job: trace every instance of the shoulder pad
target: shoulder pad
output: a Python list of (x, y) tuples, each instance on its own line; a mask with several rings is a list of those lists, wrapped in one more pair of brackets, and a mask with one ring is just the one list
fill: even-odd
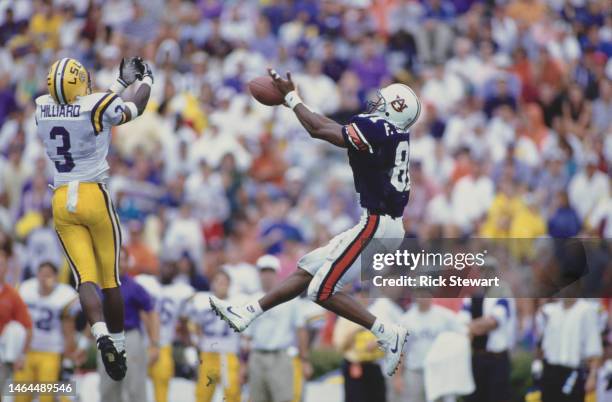
[(37, 97), (35, 100), (35, 104), (38, 105), (43, 105), (51, 103), (55, 103), (55, 102), (51, 96), (47, 94), (46, 95), (42, 95)]
[(349, 123), (345, 128), (347, 139), (355, 149), (362, 151), (368, 151), (372, 154), (377, 144), (379, 144), (392, 134), (395, 134), (396, 130), (394, 126), (382, 118), (376, 115), (361, 114), (352, 117)]

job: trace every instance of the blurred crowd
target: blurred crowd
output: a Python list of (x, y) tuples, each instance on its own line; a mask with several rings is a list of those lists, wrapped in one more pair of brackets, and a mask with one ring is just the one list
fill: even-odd
[(122, 225), (131, 275), (158, 274), (163, 264), (171, 264), (198, 290), (208, 290), (210, 280), (221, 266), (231, 275), (234, 293), (258, 292), (258, 273), (252, 264), (264, 253), (280, 257), (280, 278), (288, 275), (305, 252), (325, 243), (334, 235), (354, 225), (360, 212), (344, 152), (309, 138), (288, 108), (260, 106), (249, 95), (245, 84), (271, 67), (282, 73), (290, 70), (307, 105), (343, 123), (363, 108), (379, 87), (399, 81), (414, 87), (425, 107), (411, 134), (411, 193), (404, 220), (408, 235), (421, 238), (475, 236), (511, 238), (590, 236), (612, 238), (612, 16), (609, 0), (343, 0), (339, 1), (289, 0), (0, 0), (0, 265), (8, 270), (6, 281), (13, 285), (34, 274), (43, 260), (66, 266), (50, 219), (51, 181), (54, 167), (48, 163), (35, 129), (33, 98), (45, 92), (48, 67), (60, 57), (78, 58), (91, 72), (95, 90), (105, 91), (116, 78), (121, 57), (140, 55), (152, 63), (156, 79), (148, 111), (136, 121), (114, 129), (110, 156), (111, 176), (110, 187)]
[(267, 252), (280, 256), (285, 274), (293, 269), (298, 256), (354, 224), (360, 212), (344, 154), (308, 137), (288, 108), (259, 106), (248, 94), (245, 83), (271, 66), (281, 72), (292, 71), (306, 104), (342, 122), (361, 110), (378, 88), (394, 81), (410, 84), (421, 98), (425, 109), (411, 136), (411, 195), (404, 219), (407, 230), (412, 236), (565, 237), (583, 234), (608, 238), (612, 235), (612, 204), (610, 182), (612, 151), (612, 16), (605, 0), (428, 1), (372, 0), (319, 1), (117, 0), (70, 0), (6, 1), (0, 1), (0, 240), (11, 261), (14, 282), (38, 265), (41, 254), (61, 262), (61, 254), (49, 222), (50, 182), (53, 171), (35, 134), (33, 97), (46, 92), (46, 70), (58, 57), (77, 57), (92, 73), (95, 89), (106, 90), (116, 77), (121, 56), (141, 55), (154, 64), (155, 82), (150, 108), (140, 120), (115, 129), (110, 158), (112, 178), (110, 185), (137, 273), (156, 273), (161, 263), (176, 260), (202, 286), (219, 265), (240, 266)]

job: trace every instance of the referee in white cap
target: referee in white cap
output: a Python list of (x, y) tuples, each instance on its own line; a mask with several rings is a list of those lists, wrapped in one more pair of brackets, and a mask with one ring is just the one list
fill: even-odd
[[(304, 376), (310, 376), (312, 370), (308, 358), (308, 338), (303, 310), (303, 300), (296, 299), (267, 311), (249, 326), (245, 332), (250, 351), (248, 369), (250, 397), (251, 402), (283, 402), (300, 401), (302, 397), (303, 381)], [(258, 259), (256, 265), (259, 270), (261, 285), (263, 291), (262, 295), (276, 285), (280, 264), (278, 258), (272, 255), (264, 255)]]
[(543, 369), (541, 376), (542, 402), (584, 402), (586, 394), (593, 392), (596, 386), (598, 369), (603, 353), (602, 339), (598, 322), (597, 308), (586, 300), (574, 298), (567, 298), (546, 304), (541, 308), (537, 316), (537, 321), (542, 333), (541, 351), (544, 360)]

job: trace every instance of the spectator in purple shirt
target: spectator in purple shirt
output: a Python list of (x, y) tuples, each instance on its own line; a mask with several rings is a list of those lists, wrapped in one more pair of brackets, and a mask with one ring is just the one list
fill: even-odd
[(446, 60), (450, 50), (451, 44), (453, 39), (452, 24), (454, 20), (455, 12), (453, 4), (444, 0), (430, 0), (423, 3), (424, 11), (422, 15), (422, 25), (416, 32), (417, 46), (419, 55), (421, 59), (425, 64), (440, 63)]
[(21, 22), (15, 21), (14, 17), (14, 13), (11, 8), (7, 8), (5, 11), (4, 23), (0, 27), (0, 46), (5, 46), (9, 40), (19, 32), (19, 28), (25, 23)]
[(15, 88), (11, 85), (8, 73), (0, 73), (0, 127), (2, 127), (4, 123), (7, 119), (9, 115), (17, 109), (17, 105), (15, 95)]
[(323, 68), (323, 73), (331, 78), (336, 82), (338, 82), (343, 74), (347, 67), (347, 63), (336, 55), (336, 49), (334, 43), (330, 41), (324, 43), (323, 50), (323, 58), (322, 62)]
[(290, 19), (290, 11), (287, 6), (279, 2), (272, 2), (271, 4), (261, 10), (262, 14), (267, 18), (270, 23), (271, 29), (274, 34), (277, 35), (281, 25), (285, 22)]
[(220, 17), (223, 10), (223, 5), (221, 1), (217, 0), (199, 0), (198, 5), (204, 19), (215, 19)]
[(276, 59), (278, 51), (278, 44), (276, 38), (272, 35), (269, 22), (266, 18), (259, 17), (255, 25), (255, 35), (252, 39), (250, 46), (251, 50), (258, 52), (265, 56), (267, 59), (272, 60)]
[[(130, 262), (130, 257), (126, 249), (121, 249), (120, 268), (121, 293), (124, 299), (125, 311), (125, 336), (126, 348), (130, 353), (130, 361), (125, 379), (120, 382), (115, 382), (105, 375), (100, 375), (100, 390), (101, 400), (107, 401), (146, 402), (147, 398), (146, 387), (148, 366), (156, 361), (159, 353), (159, 318), (154, 308), (154, 299), (143, 287), (127, 274)], [(103, 366), (99, 360), (98, 371), (104, 371)], [(147, 338), (142, 331), (142, 326), (147, 331)]]
[(455, 14), (455, 10), (453, 5), (451, 2), (443, 0), (430, 0), (425, 2), (424, 1), (425, 13), (425, 19), (432, 19), (440, 21), (448, 21), (454, 18)]
[(384, 55), (379, 52), (376, 48), (376, 43), (371, 37), (365, 37), (362, 41), (360, 47), (361, 55), (354, 59), (350, 66), (350, 69), (355, 72), (360, 79), (363, 91), (367, 91), (379, 87), (383, 78), (387, 77), (389, 73), (387, 68), (387, 64)]
[(567, 193), (564, 191), (558, 194), (557, 199), (558, 206), (557, 208), (548, 221), (548, 231), (551, 237), (556, 238), (567, 238), (577, 236), (582, 227), (581, 221), (576, 212), (570, 205)]
[(493, 93), (487, 96), (484, 106), (484, 111), (488, 118), (491, 118), (497, 108), (504, 105), (510, 106), (515, 112), (517, 108), (517, 102), (516, 97), (509, 88), (508, 77), (504, 76), (497, 77), (496, 87)]
[(492, 178), (495, 183), (500, 183), (503, 177), (508, 177), (518, 183), (525, 184), (529, 184), (533, 177), (530, 167), (519, 159), (515, 157), (515, 144), (512, 143), (508, 145), (505, 157), (494, 165), (492, 173)]

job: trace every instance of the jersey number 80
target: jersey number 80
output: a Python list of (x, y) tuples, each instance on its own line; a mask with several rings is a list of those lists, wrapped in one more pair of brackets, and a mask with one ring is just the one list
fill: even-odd
[(409, 141), (402, 141), (397, 144), (395, 159), (395, 164), (391, 176), (391, 183), (398, 192), (404, 192), (409, 190), (410, 186), (409, 167), (408, 168), (409, 160)]

